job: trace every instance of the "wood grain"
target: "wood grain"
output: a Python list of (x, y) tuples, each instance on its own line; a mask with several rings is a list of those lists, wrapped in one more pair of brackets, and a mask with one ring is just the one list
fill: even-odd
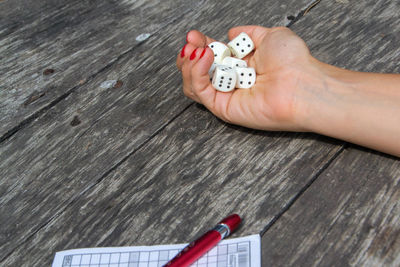
[(76, 198), (60, 215), (54, 218), (27, 241), (19, 246), (4, 262), (7, 265), (19, 265), (30, 260), (32, 265), (49, 264), (55, 251), (71, 248), (93, 246), (146, 245), (165, 243), (184, 242), (210, 227), (227, 214), (236, 212), (244, 216), (244, 226), (234, 236), (258, 233), (279, 214), (305, 185), (318, 174), (335, 154), (340, 151), (340, 147), (328, 139), (302, 134), (292, 134), (257, 132), (229, 126), (216, 119), (213, 115), (193, 105), (151, 140), (128, 158), (118, 167), (101, 180), (89, 191)]
[[(181, 96), (179, 75), (168, 68), (162, 68), (164, 64), (174, 66), (174, 58), (166, 58), (162, 55), (163, 51), (174, 48), (165, 45), (165, 49), (156, 54), (151, 50), (154, 45), (162, 45), (156, 41), (151, 45), (143, 45), (118, 63), (118, 67), (107, 70), (84, 86), (50, 109), (33, 124), (20, 131), (2, 144), (0, 156), (1, 177), (8, 177), (0, 182), (1, 195), (0, 208), (7, 216), (0, 216), (2, 227), (1, 244), (10, 249), (30, 235), (47, 222), (78, 196), (93, 186), (109, 171), (166, 125), (191, 102)], [(125, 85), (120, 88), (101, 88), (100, 86), (105, 80), (122, 79)], [(160, 80), (151, 79), (154, 72), (166, 83), (160, 86)], [(8, 233), (13, 233), (14, 238), (8, 238)], [(80, 124), (73, 124), (78, 117)], [(158, 56), (162, 61), (155, 60)], [(6, 223), (11, 221), (19, 223)]]
[[(8, 138), (21, 128), (31, 123), (41, 114), (65, 98), (79, 86), (99, 73), (102, 69), (116, 63), (121, 55), (129, 52), (141, 43), (135, 39), (146, 32), (154, 36), (167, 25), (192, 13), (197, 20), (190, 19), (184, 31), (173, 33), (177, 38), (184, 40), (184, 35), (191, 26), (205, 31), (215, 37), (225, 37), (226, 30), (235, 25), (259, 23), (270, 26), (284, 24), (286, 16), (284, 12), (292, 13), (307, 2), (306, 0), (281, 4), (273, 4), (263, 1), (251, 1), (239, 4), (234, 1), (230, 3), (210, 3), (206, 1), (103, 1), (99, 3), (91, 1), (62, 1), (58, 0), (32, 1), (17, 0), (0, 2), (0, 28), (0, 74), (0, 142)], [(24, 105), (30, 97), (42, 94), (44, 95), (28, 105)], [(43, 70), (51, 68), (56, 71), (51, 75), (43, 75)], [(257, 8), (261, 8), (256, 15), (248, 15)]]
[[(275, 3), (249, 2), (243, 7), (257, 11), (257, 7), (265, 7), (264, 11), (250, 17), (239, 16), (241, 10), (236, 8), (237, 3), (212, 3), (198, 2), (198, 6), (188, 2), (191, 6), (183, 16), (175, 9), (168, 9), (171, 14), (157, 21), (157, 14), (165, 11), (157, 5), (157, 1), (150, 2), (143, 6), (139, 2), (135, 1), (139, 6), (132, 11), (123, 4), (119, 7), (113, 7), (113, 18), (118, 17), (118, 12), (122, 12), (121, 19), (124, 24), (101, 24), (105, 31), (122, 32), (131, 38), (136, 37), (138, 32), (143, 32), (143, 28), (130, 12), (144, 12), (163, 27), (156, 27), (147, 41), (135, 44), (134, 48), (116, 48), (120, 54), (110, 54), (111, 59), (99, 58), (98, 70), (87, 76), (70, 78), (76, 85), (62, 89), (60, 94), (51, 99), (27, 94), (27, 99), (38, 98), (26, 107), (42, 101), (46, 107), (41, 106), (32, 110), (37, 116), (4, 140), (0, 148), (0, 169), (1, 173), (0, 192), (1, 228), (0, 241), (2, 262), (23, 265), (30, 262), (26, 256), (23, 260), (19, 259), (21, 251), (13, 253), (15, 249), (23, 244), (30, 246), (33, 237), (66, 211), (68, 207), (97, 188), (97, 186), (144, 145), (158, 135), (163, 128), (177, 118), (192, 103), (181, 94), (181, 81), (174, 65), (175, 55), (183, 44), (185, 33), (192, 27), (207, 29), (217, 38), (221, 38), (232, 25), (246, 23), (274, 23), (302, 3), (298, 1), (289, 7)], [(81, 28), (70, 24), (81, 36), (97, 22), (98, 16), (103, 15), (98, 9), (82, 20)], [(63, 48), (62, 53), (84, 49), (86, 42), (78, 37), (80, 41)], [(104, 88), (100, 86), (103, 82), (116, 79), (123, 81), (123, 86), (119, 88)], [(341, 147), (321, 142), (320, 147), (328, 157)], [(81, 75), (88, 62), (85, 57), (74, 63), (76, 67), (75, 72)], [(108, 55), (113, 42), (109, 41), (96, 47), (102, 55)], [(31, 254), (39, 259), (35, 264), (40, 267), (44, 261), (49, 262), (51, 258)], [(229, 19), (220, 15), (222, 10), (236, 15)], [(68, 11), (71, 7), (67, 5), (64, 16), (76, 12), (76, 10)], [(51, 243), (44, 242), (49, 245), (47, 253), (54, 253)], [(66, 84), (64, 74), (60, 74), (60, 80), (64, 86)], [(132, 32), (123, 30), (121, 25), (133, 28)], [(19, 117), (14, 114), (12, 123), (18, 123)], [(324, 165), (325, 161), (317, 163), (316, 169)], [(98, 233), (97, 240), (102, 239), (102, 232)], [(130, 41), (121, 37), (122, 44)], [(54, 77), (58, 73), (56, 67), (55, 72), (49, 76)], [(158, 154), (165, 153), (160, 146)], [(96, 195), (99, 201), (103, 199), (101, 195)], [(76, 225), (72, 225), (68, 231), (72, 231)], [(220, 27), (210, 27), (210, 25), (220, 25)], [(94, 50), (87, 50), (88, 55)], [(40, 247), (46, 247), (44, 243)]]
[[(358, 2), (337, 0), (338, 1), (322, 1), (309, 13), (291, 28), (305, 40), (309, 46), (313, 55), (322, 61), (336, 66), (359, 71), (364, 71), (400, 73), (400, 48), (398, 44), (400, 43), (400, 28), (398, 22), (400, 18), (400, 2), (396, 1), (385, 0), (373, 1), (374, 2), (362, 1)], [(325, 23), (320, 23), (322, 19)]]
[[(109, 68), (118, 61), (120, 56), (134, 49), (142, 43), (135, 38), (143, 34), (157, 35), (166, 25), (175, 22), (177, 12), (187, 12), (197, 9), (202, 2), (185, 1), (75, 1), (48, 0), (44, 1), (18, 1), (0, 2), (0, 9), (3, 16), (9, 18), (0, 28), (0, 63), (0, 99), (1, 103), (0, 114), (0, 142), (30, 123), (40, 115), (66, 97), (81, 85), (100, 73), (105, 68)], [(38, 94), (44, 95), (26, 105), (27, 100)], [(48, 68), (54, 69), (54, 73), (47, 75), (42, 74)]]
[[(400, 160), (354, 146), (349, 144), (349, 149), (344, 151), (295, 203), (264, 235), (262, 240), (263, 266), (400, 266), (400, 210), (398, 205), (400, 197)], [(342, 67), (364, 71), (387, 72), (399, 72), (400, 49), (398, 45), (400, 29), (398, 22), (400, 6), (398, 2), (386, 1), (364, 2), (338, 1), (322, 1), (317, 7), (293, 26), (294, 30), (302, 36), (310, 46), (313, 54), (321, 60)], [(322, 16), (327, 23), (321, 23)]]
[(267, 232), (262, 238), (264, 266), (400, 266), (400, 208), (399, 204), (400, 194), (400, 161), (367, 151), (361, 151), (357, 149), (350, 149), (338, 157), (337, 161), (328, 168), (293, 206)]

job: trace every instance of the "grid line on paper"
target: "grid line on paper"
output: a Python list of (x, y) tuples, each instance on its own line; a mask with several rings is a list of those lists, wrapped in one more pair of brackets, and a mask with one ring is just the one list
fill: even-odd
[[(148, 250), (120, 252), (113, 252), (77, 254), (65, 255), (62, 262), (62, 267), (160, 267), (165, 264), (180, 251), (176, 249), (167, 249), (163, 250)], [(221, 244), (218, 245), (207, 253), (197, 261), (190, 266), (194, 267), (250, 267), (251, 257), (251, 248), (250, 241), (237, 242), (239, 243)]]

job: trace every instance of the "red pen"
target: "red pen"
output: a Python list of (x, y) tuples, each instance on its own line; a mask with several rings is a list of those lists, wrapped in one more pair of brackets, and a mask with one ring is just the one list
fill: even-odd
[(241, 219), (236, 213), (225, 218), (212, 229), (206, 233), (196, 240), (192, 242), (188, 245), (166, 264), (163, 266), (172, 267), (184, 267), (188, 266), (193, 263), (219, 243), (223, 239), (228, 236), (240, 225)]

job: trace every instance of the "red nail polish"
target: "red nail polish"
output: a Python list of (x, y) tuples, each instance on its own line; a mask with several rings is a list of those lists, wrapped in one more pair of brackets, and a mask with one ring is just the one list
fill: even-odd
[(182, 49), (180, 54), (181, 56), (182, 59), (185, 55), (185, 49), (187, 45), (188, 44), (185, 44)]
[(190, 60), (192, 60), (196, 57), (196, 53), (197, 47), (192, 53), (190, 56)]
[(205, 48), (204, 49), (200, 56), (200, 59), (203, 57), (207, 49), (207, 47)]

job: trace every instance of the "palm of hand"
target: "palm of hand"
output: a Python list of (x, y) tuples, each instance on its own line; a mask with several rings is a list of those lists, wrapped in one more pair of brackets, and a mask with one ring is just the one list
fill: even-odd
[(257, 78), (255, 86), (250, 90), (237, 90), (233, 92), (225, 110), (226, 121), (252, 128), (267, 130), (301, 130), (294, 123), (294, 119), (296, 111), (296, 87), (301, 74), (301, 70), (307, 62), (310, 57), (309, 51), (305, 43), (295, 34), (287, 28), (274, 28), (264, 34), (256, 45), (256, 49), (252, 55), (247, 58), (250, 66), (255, 68), (257, 73)]

